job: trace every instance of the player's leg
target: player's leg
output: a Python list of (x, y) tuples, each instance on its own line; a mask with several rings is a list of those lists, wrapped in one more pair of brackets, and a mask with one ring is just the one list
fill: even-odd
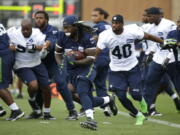
[(50, 86), (50, 82), (47, 70), (43, 63), (41, 63), (41, 64), (33, 68), (32, 69), (35, 74), (39, 84), (40, 90), (41, 90), (44, 103), (43, 113), (45, 121), (46, 120), (55, 120), (55, 118), (54, 117), (50, 115), (50, 111), (51, 99), (51, 90), (49, 84)]
[(19, 98), (23, 98), (22, 90), (23, 84), (22, 80), (19, 78), (17, 78), (16, 86), (19, 92), (19, 93), (16, 98), (21, 99)]
[(117, 96), (122, 105), (129, 111), (136, 116), (141, 117), (141, 122), (135, 123), (138, 125), (142, 125), (145, 118), (142, 113), (137, 110), (132, 103), (127, 97), (126, 95), (128, 86), (129, 85), (128, 83), (127, 72), (123, 71), (122, 73), (121, 71), (117, 72), (110, 71), (109, 74), (109, 78), (110, 90), (112, 90)]
[(147, 105), (142, 95), (142, 81), (140, 68), (137, 64), (137, 66), (133, 68), (133, 69), (128, 72), (129, 74), (128, 81), (130, 88), (130, 93), (133, 99), (137, 101), (139, 101), (140, 107), (141, 112), (145, 114), (149, 113), (148, 112), (147, 107)]
[(53, 80), (55, 81), (57, 85), (57, 89), (58, 91), (62, 96), (66, 105), (67, 110), (69, 111), (69, 116), (65, 119), (68, 120), (76, 120), (78, 119), (77, 110), (76, 112), (74, 104), (73, 102), (72, 95), (68, 87), (67, 82), (67, 76), (65, 75), (61, 75), (58, 68), (57, 64), (53, 64), (55, 65), (51, 66), (51, 68), (48, 68), (48, 72), (49, 71), (51, 75)]
[(9, 118), (7, 118), (7, 120), (12, 121), (14, 121), (24, 116), (24, 111), (23, 113), (14, 101), (10, 93), (7, 89), (12, 80), (12, 68), (14, 61), (14, 55), (10, 53), (10, 54), (5, 55), (1, 56), (0, 57), (0, 96), (4, 102), (8, 105), (11, 110), (11, 114)]
[(39, 88), (39, 85), (35, 74), (34, 73), (31, 68), (21, 68), (17, 70), (15, 70), (15, 72), (18, 76), (23, 82), (24, 83), (26, 84), (28, 88), (27, 88), (29, 96), (29, 97), (28, 101), (33, 111), (30, 115), (26, 116), (27, 119), (31, 119), (36, 118), (34, 119), (41, 117), (42, 113), (40, 108), (35, 99)]
[(154, 100), (156, 96), (157, 91), (160, 85), (160, 81), (164, 73), (163, 69), (162, 71), (162, 66), (154, 62), (151, 62), (149, 66), (148, 72), (146, 78), (145, 86), (144, 91), (144, 97), (148, 105), (149, 113), (152, 113), (153, 111), (154, 110), (150, 108), (153, 108)]

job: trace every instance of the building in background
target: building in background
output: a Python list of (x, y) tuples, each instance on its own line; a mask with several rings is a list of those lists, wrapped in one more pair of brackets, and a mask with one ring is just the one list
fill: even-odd
[(70, 15), (74, 14), (78, 16), (83, 20), (86, 21), (90, 21), (91, 19), (91, 12), (94, 8), (99, 7), (103, 8), (108, 11), (110, 15), (109, 20), (110, 22), (110, 18), (115, 14), (122, 14), (128, 22), (140, 22), (141, 20), (142, 14), (145, 8), (152, 7), (152, 6), (161, 7), (164, 11), (166, 19), (167, 18), (175, 21), (180, 14), (180, 0), (0, 0), (0, 19), (3, 24), (8, 27), (15, 25), (19, 25), (22, 18), (30, 17), (33, 12), (37, 10), (43, 9), (49, 13), (50, 17), (50, 24), (54, 25), (55, 26), (60, 27), (62, 18), (66, 15)]

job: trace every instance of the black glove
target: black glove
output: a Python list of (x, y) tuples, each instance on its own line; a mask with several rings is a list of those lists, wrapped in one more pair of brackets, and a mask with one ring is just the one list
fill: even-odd
[(152, 60), (153, 56), (153, 54), (151, 53), (145, 57), (143, 61), (144, 65), (148, 65)]
[(20, 45), (17, 45), (16, 47), (16, 51), (21, 52), (25, 52), (26, 50), (26, 48)]
[(28, 52), (30, 53), (34, 53), (36, 50), (36, 49), (35, 45), (31, 44), (27, 44), (27, 48), (26, 46)]
[(177, 40), (175, 39), (165, 39), (164, 42), (164, 46), (163, 44), (162, 49), (168, 49), (173, 48), (177, 46)]

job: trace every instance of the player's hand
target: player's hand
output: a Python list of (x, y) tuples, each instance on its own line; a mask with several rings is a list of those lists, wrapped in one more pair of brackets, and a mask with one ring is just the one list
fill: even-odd
[(67, 74), (66, 67), (64, 63), (63, 65), (64, 62), (60, 64), (58, 64), (59, 70), (60, 75), (62, 76), (66, 76)]
[(10, 44), (9, 47), (10, 50), (15, 51), (16, 51), (16, 46), (14, 44)]
[(24, 46), (19, 45), (15, 46), (16, 50), (16, 51), (21, 52), (25, 52), (26, 50), (26, 48)]
[(166, 39), (164, 40), (164, 44), (162, 48), (163, 49), (169, 49), (175, 47), (176, 47), (177, 43), (177, 40), (175, 39)]
[(29, 53), (34, 53), (36, 50), (36, 46), (33, 44), (27, 44), (27, 47), (26, 48)]

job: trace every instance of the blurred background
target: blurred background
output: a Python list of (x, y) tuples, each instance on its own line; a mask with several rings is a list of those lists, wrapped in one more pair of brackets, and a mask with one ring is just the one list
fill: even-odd
[(126, 23), (131, 23), (133, 22), (140, 23), (144, 9), (148, 8), (153, 6), (160, 7), (164, 10), (165, 16), (165, 17), (174, 21), (176, 21), (176, 20), (180, 14), (180, 0), (0, 0), (0, 22), (4, 24), (4, 26), (9, 27), (20, 24), (21, 19), (26, 18), (33, 17), (33, 13), (37, 11), (38, 10), (43, 10), (47, 11), (50, 17), (50, 21), (49, 23), (59, 28), (61, 28), (62, 21), (61, 21), (64, 16), (69, 15), (77, 15), (80, 19), (85, 21), (91, 24), (91, 12), (94, 8), (99, 7), (103, 8), (109, 12), (110, 16), (108, 19), (110, 21), (111, 17), (115, 14), (121, 14), (124, 16)]

